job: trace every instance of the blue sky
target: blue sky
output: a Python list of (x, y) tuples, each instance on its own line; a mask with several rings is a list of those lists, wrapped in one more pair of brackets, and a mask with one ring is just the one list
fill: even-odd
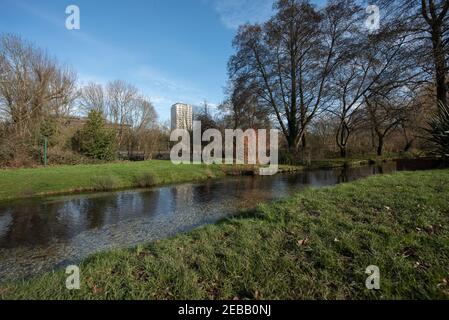
[[(270, 16), (273, 0), (72, 0), (0, 0), (0, 32), (15, 33), (45, 49), (63, 63), (70, 65), (77, 71), (80, 84), (95, 82), (105, 84), (110, 80), (121, 79), (134, 85), (153, 102), (161, 120), (168, 120), (170, 106), (176, 102), (184, 102), (196, 105), (206, 101), (213, 105), (220, 103), (224, 97), (223, 90), (227, 82), (226, 65), (229, 57), (232, 53), (232, 40), (239, 24), (246, 22), (260, 22)], [(80, 7), (81, 19), (81, 30), (66, 30), (65, 25), (66, 16), (65, 11), (67, 6), (72, 4)]]

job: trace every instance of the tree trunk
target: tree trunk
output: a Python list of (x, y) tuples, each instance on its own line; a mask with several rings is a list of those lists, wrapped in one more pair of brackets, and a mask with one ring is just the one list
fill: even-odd
[(413, 144), (413, 141), (406, 142), (406, 146), (405, 144), (403, 151), (405, 152), (409, 152)]
[(296, 141), (296, 137), (290, 134), (286, 137), (287, 142), (287, 146), (290, 153), (296, 153), (298, 148), (297, 149)]
[(446, 65), (444, 48), (442, 40), (442, 25), (439, 23), (435, 23), (432, 27), (432, 39), (433, 47), (434, 59), (436, 74), (437, 96), (438, 101), (444, 105), (448, 105), (448, 98), (447, 100), (448, 89), (446, 81)]
[(383, 154), (384, 138), (383, 136), (379, 135), (378, 138), (377, 154), (378, 156), (382, 156)]
[(437, 91), (437, 98), (439, 102), (446, 106), (448, 105), (448, 100), (447, 96), (448, 92), (448, 86), (446, 82), (446, 54), (443, 40), (444, 30), (443, 32), (444, 23), (449, 6), (447, 2), (443, 1), (442, 12), (438, 14), (435, 4), (433, 0), (429, 0), (428, 6), (426, 0), (422, 0), (422, 7), (421, 5), (422, 15), (430, 27), (431, 38), (433, 49), (433, 54)]
[(346, 158), (347, 154), (346, 146), (340, 146), (340, 155), (342, 158)]

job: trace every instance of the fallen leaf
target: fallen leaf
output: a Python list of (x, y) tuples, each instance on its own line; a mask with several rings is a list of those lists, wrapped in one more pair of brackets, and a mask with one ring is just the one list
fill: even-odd
[(103, 291), (103, 289), (98, 287), (95, 285), (94, 285), (92, 289), (94, 294), (101, 294)]
[(304, 238), (306, 239), (299, 240), (298, 243), (299, 246), (304, 246), (308, 244), (309, 242), (309, 238)]

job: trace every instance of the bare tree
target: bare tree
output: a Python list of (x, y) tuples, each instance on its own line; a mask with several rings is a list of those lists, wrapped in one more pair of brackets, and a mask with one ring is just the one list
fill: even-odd
[(381, 61), (388, 65), (391, 61), (396, 47), (390, 48), (389, 52), (376, 52), (377, 47), (369, 43), (368, 36), (360, 36), (363, 21), (361, 14), (365, 12), (351, 0), (340, 0), (330, 1), (326, 7), (321, 10), (315, 9), (308, 1), (280, 0), (275, 4), (276, 14), (270, 21), (262, 25), (248, 25), (241, 27), (239, 33), (234, 41), (237, 52), (231, 59), (229, 66), (232, 81), (242, 86), (242, 81), (249, 87), (257, 86), (253, 91), (258, 93), (259, 100), (272, 108), (291, 151), (306, 146), (305, 137), (308, 127), (314, 118), (322, 112), (331, 109), (340, 117), (339, 140), (342, 154), (346, 154), (346, 144), (357, 114), (357, 108), (361, 105), (364, 95), (387, 68)]
[(267, 128), (271, 127), (271, 108), (265, 104), (259, 102), (258, 86), (253, 84), (248, 83), (243, 79), (236, 79), (234, 83), (231, 84), (227, 90), (229, 95), (228, 99), (221, 104), (218, 108), (221, 112), (223, 116), (223, 120), (227, 123), (226, 125), (234, 128), (235, 129), (250, 129)]
[(109, 121), (117, 127), (117, 141), (119, 145), (122, 145), (125, 134), (129, 133), (131, 126), (129, 123), (132, 113), (136, 106), (136, 101), (138, 101), (139, 95), (137, 88), (120, 80), (110, 82), (107, 86), (107, 103), (106, 116)]
[(447, 62), (449, 58), (449, 0), (378, 0), (373, 0), (373, 3), (379, 5), (383, 14), (382, 21), (387, 20), (394, 21), (396, 25), (406, 27), (410, 37), (413, 37), (415, 44), (415, 60), (418, 66), (430, 75), (436, 87), (436, 100), (444, 104), (448, 104), (448, 70), (449, 66)]
[(146, 98), (140, 95), (137, 88), (121, 80), (117, 80), (107, 84), (106, 89), (100, 84), (91, 83), (84, 87), (80, 90), (79, 107), (83, 112), (94, 110), (102, 112), (107, 121), (116, 128), (116, 136), (118, 145), (122, 148), (126, 148), (129, 154), (136, 147), (139, 151), (145, 143), (144, 139), (147, 135), (147, 131), (154, 128), (157, 121), (157, 114), (151, 102)]
[(135, 101), (134, 106), (129, 113), (128, 122), (138, 133), (144, 130), (149, 129), (155, 126), (157, 121), (158, 117), (153, 105), (149, 99), (142, 97), (138, 97)]
[(447, 72), (448, 68), (447, 61), (447, 56), (449, 43), (448, 30), (448, 22), (449, 18), (448, 14), (449, 8), (449, 0), (440, 0), (439, 2), (434, 0), (421, 0), (421, 6), (422, 14), (429, 27), (428, 32), (430, 33), (432, 44), (437, 92), (437, 98), (440, 103), (448, 107), (448, 83)]
[(386, 92), (376, 92), (376, 95), (365, 98), (365, 108), (367, 120), (377, 139), (377, 155), (382, 157), (385, 140), (390, 133), (401, 126), (404, 128), (408, 119), (415, 100), (414, 91), (413, 89), (402, 87), (396, 90), (389, 90)]
[(336, 134), (336, 141), (342, 157), (346, 157), (346, 150), (350, 135), (364, 122), (360, 109), (364, 104), (365, 95), (376, 95), (377, 91), (382, 92), (391, 91), (412, 84), (418, 83), (423, 80), (422, 73), (415, 67), (415, 60), (411, 58), (414, 54), (415, 47), (414, 38), (409, 36), (407, 30), (394, 25), (385, 23), (383, 28), (374, 34), (370, 34), (362, 28), (352, 34), (347, 57), (334, 73), (334, 81), (332, 85), (332, 91), (335, 98), (334, 106), (331, 110), (341, 121)]
[(100, 112), (104, 114), (106, 110), (106, 96), (102, 85), (94, 83), (90, 83), (84, 87), (80, 90), (80, 94), (79, 105), (82, 112), (88, 114), (92, 110)]
[(316, 115), (326, 107), (329, 101), (327, 97), (330, 76), (340, 57), (337, 47), (342, 33), (338, 32), (326, 33), (323, 15), (312, 6), (308, 1), (290, 0), (280, 0), (275, 3), (276, 15), (263, 25), (246, 25), (240, 28), (239, 32), (234, 41), (234, 46), (238, 52), (231, 58), (229, 65), (230, 74), (232, 79), (243, 78), (257, 85), (260, 103), (270, 106), (285, 137), (290, 150), (296, 152), (305, 141), (304, 137), (308, 126)]
[(147, 99), (143, 97), (138, 97), (134, 103), (132, 108), (129, 113), (127, 123), (131, 128), (125, 138), (128, 146), (128, 153), (130, 157), (133, 151), (139, 151), (147, 154), (149, 153), (148, 146), (153, 144), (148, 140), (155, 139), (155, 137), (149, 133), (154, 132), (157, 127), (157, 114), (151, 102)]
[(19, 137), (32, 136), (35, 130), (43, 120), (49, 117), (68, 114), (71, 105), (75, 97), (76, 75), (70, 69), (60, 66), (56, 60), (50, 57), (42, 50), (14, 35), (0, 35), (0, 68), (2, 75), (2, 80), (0, 84), (0, 110), (5, 120), (11, 123), (15, 132)]

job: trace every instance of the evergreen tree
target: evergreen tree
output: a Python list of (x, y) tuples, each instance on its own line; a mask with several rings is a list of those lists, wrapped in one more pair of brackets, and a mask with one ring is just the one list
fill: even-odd
[(116, 157), (116, 144), (114, 132), (110, 129), (106, 127), (105, 121), (101, 112), (95, 110), (91, 110), (88, 116), (88, 120), (81, 130), (77, 132), (77, 133), (73, 139), (73, 145), (78, 151), (88, 157), (95, 159), (107, 161), (113, 161)]

